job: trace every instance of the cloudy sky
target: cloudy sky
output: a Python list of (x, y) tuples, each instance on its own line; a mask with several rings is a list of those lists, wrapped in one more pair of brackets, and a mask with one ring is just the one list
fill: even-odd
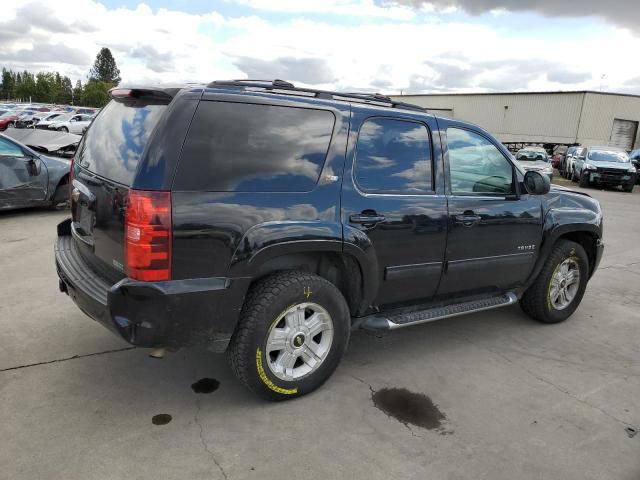
[(110, 47), (120, 68), (123, 83), (150, 83), (205, 82), (215, 79), (240, 78), (282, 78), (303, 85), (351, 91), (406, 92), (560, 90), (592, 89), (640, 94), (640, 0), (346, 0), (98, 0), (36, 0), (3, 2), (0, 24), (0, 66), (16, 69), (60, 71), (74, 79), (85, 79), (98, 50), (103, 46)]

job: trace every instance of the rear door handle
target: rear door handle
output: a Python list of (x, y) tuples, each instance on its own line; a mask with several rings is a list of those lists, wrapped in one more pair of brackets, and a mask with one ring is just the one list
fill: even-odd
[(358, 214), (354, 214), (349, 217), (350, 222), (354, 223), (365, 224), (374, 224), (379, 223), (385, 220), (385, 216), (381, 215), (372, 215)]
[(480, 222), (481, 218), (480, 216), (476, 215), (456, 215), (455, 218), (456, 223), (458, 223), (468, 227), (472, 226)]

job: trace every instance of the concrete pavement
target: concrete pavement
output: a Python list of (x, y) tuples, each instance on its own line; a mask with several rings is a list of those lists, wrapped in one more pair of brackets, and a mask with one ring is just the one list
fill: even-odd
[[(636, 289), (640, 278), (640, 193), (588, 190), (602, 202), (605, 214), (605, 256), (577, 313), (562, 325), (540, 325), (530, 320), (516, 307), (460, 317), (386, 334), (355, 333), (343, 363), (323, 388), (304, 398), (280, 404), (263, 403), (244, 390), (230, 373), (224, 358), (201, 349), (168, 354), (162, 361), (149, 358), (146, 351), (131, 348), (85, 316), (57, 288), (52, 247), (56, 225), (68, 212), (29, 211), (0, 214), (0, 465), (1, 479), (234, 479), (298, 477), (309, 479), (345, 478), (388, 479), (640, 479), (640, 436), (624, 429), (640, 427), (640, 316)], [(446, 417), (441, 431), (406, 426), (374, 407), (371, 393), (385, 387), (403, 388), (428, 395)], [(190, 385), (203, 378), (217, 379), (221, 385), (210, 394), (195, 393)], [(153, 415), (171, 414), (167, 425), (153, 425)]]

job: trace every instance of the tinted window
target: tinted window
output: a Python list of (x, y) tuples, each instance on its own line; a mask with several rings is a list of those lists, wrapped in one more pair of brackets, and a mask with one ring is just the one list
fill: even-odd
[(24, 155), (22, 151), (19, 147), (5, 139), (0, 138), (0, 156), (8, 156), (23, 157)]
[(512, 166), (495, 145), (488, 141), (485, 137), (473, 132), (456, 128), (447, 128), (447, 134), (451, 189), (453, 194), (484, 193), (513, 193)]
[(328, 111), (264, 105), (219, 102), (200, 102), (186, 139), (174, 188), (178, 190), (235, 191), (310, 191), (316, 185), (326, 157), (335, 121), (334, 115)]
[(359, 130), (354, 177), (360, 189), (368, 192), (410, 194), (418, 194), (432, 191), (432, 165), (430, 151), (429, 132), (423, 124), (414, 122), (380, 118), (367, 120)]
[(77, 157), (81, 166), (99, 175), (125, 185), (131, 185), (139, 161), (149, 136), (167, 106), (161, 105), (128, 106), (118, 102), (112, 101), (104, 109), (86, 133)]

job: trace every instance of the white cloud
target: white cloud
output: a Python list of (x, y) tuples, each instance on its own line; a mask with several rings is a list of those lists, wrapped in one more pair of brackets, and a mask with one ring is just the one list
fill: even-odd
[[(199, 15), (162, 9), (154, 10), (142, 3), (135, 8), (108, 9), (96, 0), (34, 0), (22, 5), (5, 4), (0, 22), (0, 66), (32, 70), (55, 69), (76, 79), (85, 77), (100, 47), (107, 46), (113, 51), (124, 83), (153, 83), (200, 82), (257, 75), (281, 78), (316, 87), (383, 92), (445, 90), (454, 89), (459, 91), (599, 88), (602, 74), (606, 74), (604, 88), (640, 91), (640, 85), (628, 82), (638, 74), (628, 52), (640, 51), (640, 39), (625, 29), (608, 26), (596, 29), (590, 38), (546, 36), (544, 28), (532, 29), (530, 34), (484, 24), (482, 19), (457, 13), (455, 22), (443, 22), (453, 17), (430, 15), (428, 6), (417, 10), (408, 6), (381, 2), (348, 0), (228, 0), (252, 7), (253, 15), (230, 17), (215, 11)], [(507, 26), (513, 14), (505, 8), (497, 12)], [(287, 15), (276, 22), (269, 20), (272, 10)], [(495, 2), (489, 5), (501, 8), (502, 4)], [(39, 11), (44, 17), (33, 17)]]

